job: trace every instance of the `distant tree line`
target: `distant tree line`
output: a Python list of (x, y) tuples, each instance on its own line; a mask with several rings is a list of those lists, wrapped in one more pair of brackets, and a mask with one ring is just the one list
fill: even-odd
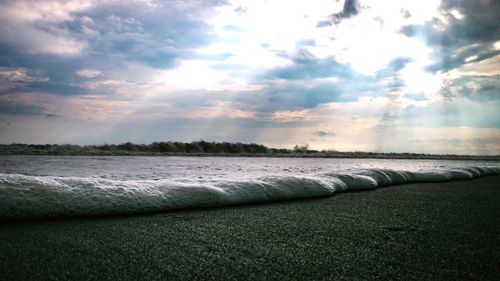
[(177, 142), (154, 142), (150, 144), (134, 144), (130, 142), (117, 145), (109, 145), (97, 146), (98, 149), (109, 150), (118, 150), (133, 151), (148, 152), (171, 153), (250, 153), (267, 153), (271, 150), (264, 145), (251, 143), (252, 144), (221, 142), (209, 142), (202, 140), (199, 141), (194, 141), (189, 143)]
[(216, 154), (256, 154), (279, 153), (287, 153), (291, 151), (284, 149), (275, 149), (269, 148), (261, 144), (249, 143), (209, 142), (202, 140), (188, 143), (167, 141), (168, 142), (154, 142), (150, 144), (136, 144), (128, 142), (120, 144), (87, 145), (83, 146), (67, 144), (60, 145), (56, 144), (18, 144), (0, 145), (0, 154), (42, 154), (55, 155), (92, 154), (113, 155), (128, 154), (132, 155), (137, 154)]
[(269, 148), (261, 144), (249, 143), (210, 142), (202, 140), (187, 143), (169, 141), (163, 142), (154, 142), (150, 144), (136, 144), (129, 142), (118, 144), (89, 145), (53, 144), (0, 144), (0, 155), (104, 155), (116, 155), (147, 156), (160, 155), (191, 156), (234, 156), (257, 157), (261, 156), (278, 157), (306, 157), (329, 158), (380, 158), (403, 159), (454, 159), (477, 160), (500, 160), (500, 156), (460, 155), (438, 155), (407, 153), (352, 152), (324, 151), (310, 150), (308, 145), (296, 145), (293, 149), (277, 148)]

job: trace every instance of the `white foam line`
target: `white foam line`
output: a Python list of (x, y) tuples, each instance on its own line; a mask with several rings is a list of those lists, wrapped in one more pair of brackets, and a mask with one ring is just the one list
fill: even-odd
[(304, 198), (309, 198), (330, 196), (337, 192), (343, 192), (374, 189), (380, 187), (406, 183), (429, 182), (438, 182), (469, 179), (492, 174), (500, 175), (500, 168), (478, 167), (414, 172), (374, 169), (342, 174), (329, 173), (310, 176), (269, 176), (256, 179), (239, 181), (221, 179), (216, 181), (202, 182), (165, 180), (110, 180), (94, 178), (35, 176), (16, 174), (0, 174), (0, 219), (4, 220), (33, 218), (100, 215), (139, 213), (198, 207), (223, 206)]

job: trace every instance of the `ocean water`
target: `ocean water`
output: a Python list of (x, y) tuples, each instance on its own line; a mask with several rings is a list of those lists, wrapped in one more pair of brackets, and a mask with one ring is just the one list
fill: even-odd
[(500, 173), (500, 162), (484, 161), (372, 159), (257, 158), (193, 157), (133, 157), (115, 156), (101, 157), (51, 156), (0, 156), (0, 220), (51, 217), (129, 214), (199, 207), (223, 206), (304, 198), (325, 197), (340, 192), (371, 189), (398, 184), (417, 182), (434, 182), (471, 179), (476, 177)]

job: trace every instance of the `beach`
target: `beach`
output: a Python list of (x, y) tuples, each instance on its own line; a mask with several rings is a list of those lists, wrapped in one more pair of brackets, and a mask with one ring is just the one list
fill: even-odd
[(0, 223), (1, 258), (0, 267), (0, 280), (375, 280), (499, 280), (500, 254), (500, 176), (488, 176), (479, 179), (441, 183), (423, 183), (392, 186), (371, 191), (340, 193), (328, 198), (290, 201), (219, 208), (186, 210), (127, 216), (48, 219)]

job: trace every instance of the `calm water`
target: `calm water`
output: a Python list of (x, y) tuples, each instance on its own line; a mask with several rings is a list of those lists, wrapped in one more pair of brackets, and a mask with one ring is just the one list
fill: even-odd
[(157, 179), (187, 179), (192, 181), (207, 179), (230, 179), (253, 178), (276, 175), (311, 175), (323, 173), (350, 173), (366, 169), (385, 169), (411, 171), (428, 170), (426, 171), (478, 166), (500, 167), (500, 162), (484, 161), (416, 160), (382, 159), (294, 158), (275, 158), (213, 157), (142, 157), (138, 156), (130, 157), (119, 156), (99, 157), (53, 156), (0, 156), (0, 173), (12, 173), (36, 176), (49, 176), (98, 178), (118, 180)]

